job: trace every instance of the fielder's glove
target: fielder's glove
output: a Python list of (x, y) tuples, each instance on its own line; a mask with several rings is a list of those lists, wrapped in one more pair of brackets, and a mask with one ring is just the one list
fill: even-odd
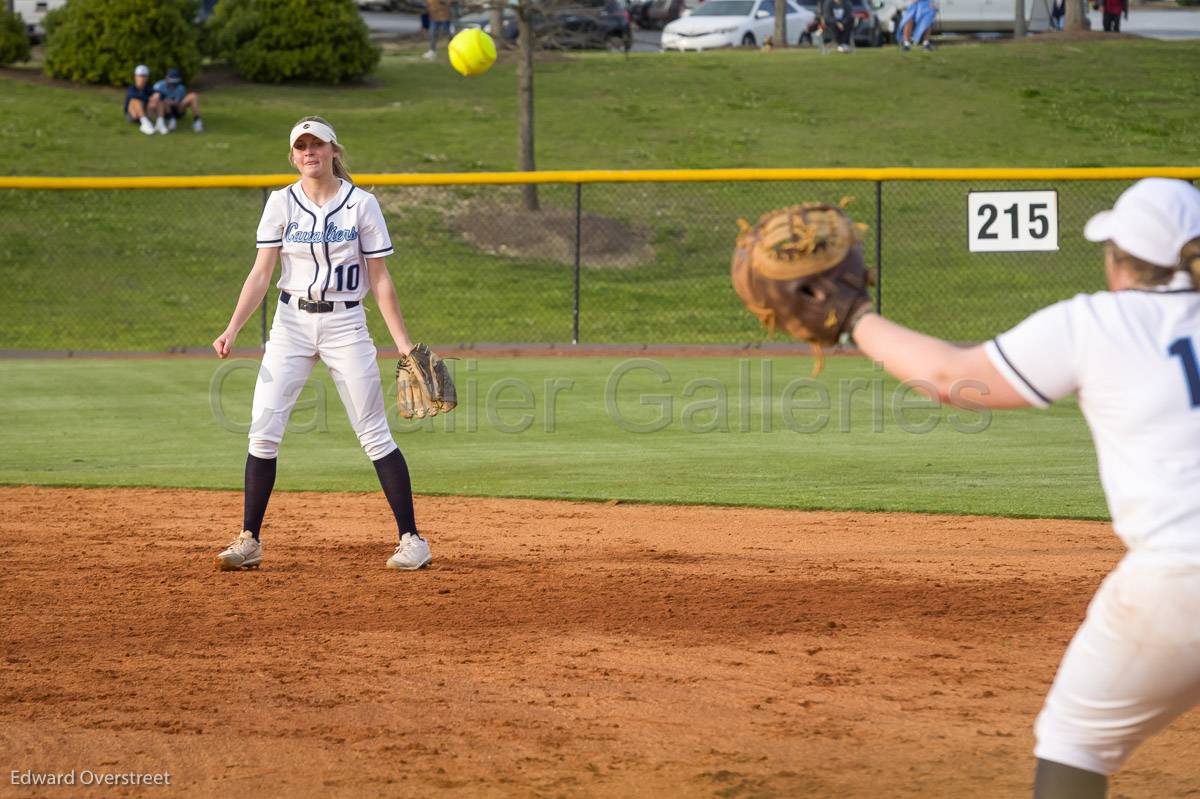
[(400, 356), (397, 366), (397, 403), (400, 416), (406, 419), (428, 417), (452, 411), (457, 405), (456, 391), (448, 370), (443, 361), (424, 344), (418, 343), (409, 354)]
[(867, 288), (874, 281), (864, 264), (858, 226), (837, 206), (803, 204), (768, 212), (752, 227), (742, 219), (732, 263), (733, 287), (749, 310), (773, 333), (777, 328), (814, 346), (821, 358), (820, 346), (835, 344), (873, 304)]

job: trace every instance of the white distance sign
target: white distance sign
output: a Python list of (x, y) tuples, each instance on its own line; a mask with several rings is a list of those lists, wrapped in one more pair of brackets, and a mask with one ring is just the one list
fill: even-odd
[(1057, 192), (1050, 190), (1043, 191), (972, 192), (968, 193), (968, 216), (969, 250), (974, 252), (1058, 251)]

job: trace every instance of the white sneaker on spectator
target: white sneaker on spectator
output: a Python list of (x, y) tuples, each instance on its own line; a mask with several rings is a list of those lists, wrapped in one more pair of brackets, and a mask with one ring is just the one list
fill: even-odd
[(847, 52), (847, 48), (843, 45), (838, 44), (837, 48), (837, 52), (842, 53), (843, 53)]
[(148, 118), (142, 117), (140, 121), (140, 131), (145, 134), (150, 135), (154, 135), (155, 130), (153, 125)]
[(434, 60), (436, 57), (436, 51), (431, 49), (423, 54), (422, 57), (427, 60)]
[(200, 133), (204, 131), (204, 127), (201, 119), (196, 118), (193, 123), (192, 128), (195, 133)]
[(168, 131), (172, 132), (176, 130), (177, 124), (177, 120), (173, 117), (168, 119), (167, 124)]
[(156, 121), (154, 128), (157, 133), (165, 135), (169, 132), (166, 126), (162, 117), (159, 117)]

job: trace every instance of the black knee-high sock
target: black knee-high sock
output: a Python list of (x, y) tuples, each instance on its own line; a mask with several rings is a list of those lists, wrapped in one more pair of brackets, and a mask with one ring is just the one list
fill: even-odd
[(1035, 799), (1105, 799), (1107, 787), (1107, 778), (1102, 774), (1084, 770), (1047, 760), (1037, 759), (1034, 794)]
[(248, 453), (245, 470), (244, 495), (244, 514), (243, 529), (251, 531), (256, 541), (259, 539), (261, 526), (276, 477), (277, 459), (263, 459)]
[(373, 462), (381, 485), (395, 517), (400, 535), (410, 532), (417, 533), (414, 511), (410, 477), (406, 461), (398, 448), (388, 455)]

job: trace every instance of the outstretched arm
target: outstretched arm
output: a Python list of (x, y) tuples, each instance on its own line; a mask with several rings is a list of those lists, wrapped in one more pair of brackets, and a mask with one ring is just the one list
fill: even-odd
[(260, 305), (269, 287), (278, 257), (280, 247), (258, 249), (255, 262), (243, 285), (235, 310), (227, 327), (214, 341), (212, 345), (218, 356), (223, 359), (228, 357), (238, 333), (248, 319)]
[(367, 258), (370, 287), (399, 354), (406, 355), (412, 351), (414, 345), (407, 331), (404, 319), (400, 309), (394, 286), (387, 268), (385, 259), (381, 258)]
[[(983, 406), (996, 409), (1029, 407), (1029, 403), (994, 366), (982, 345), (963, 347), (914, 331), (871, 312), (860, 320), (853, 332), (854, 341), (863, 352), (881, 364), (888, 372), (901, 381), (913, 381), (916, 387), (944, 402), (961, 404), (963, 392), (969, 392), (969, 402), (974, 407)], [(932, 390), (926, 390), (922, 384), (930, 386)]]

